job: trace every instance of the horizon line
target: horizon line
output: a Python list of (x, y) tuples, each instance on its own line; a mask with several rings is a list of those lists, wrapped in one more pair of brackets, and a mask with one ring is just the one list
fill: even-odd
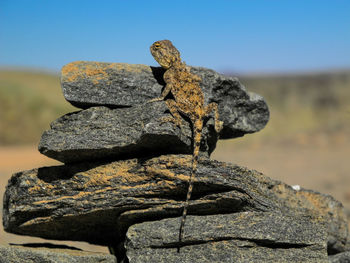
[[(334, 67), (336, 68), (313, 69), (305, 70), (301, 69), (293, 70), (271, 71), (273, 70), (250, 71), (244, 70), (228, 69), (214, 70), (219, 73), (225, 75), (229, 76), (254, 77), (277, 76), (283, 76), (304, 75), (308, 75), (331, 74), (337, 74), (346, 73), (350, 72), (350, 67)], [(24, 66), (4, 65), (0, 65), (0, 71), (15, 71), (33, 73), (42, 73), (54, 75), (59, 75), (61, 70), (57, 70), (50, 68), (40, 67)]]

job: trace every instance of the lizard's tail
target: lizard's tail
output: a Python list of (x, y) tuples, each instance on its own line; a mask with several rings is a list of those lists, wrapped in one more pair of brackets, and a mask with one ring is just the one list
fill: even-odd
[(201, 138), (203, 123), (202, 119), (194, 121), (194, 126), (193, 128), (194, 132), (194, 136), (193, 140), (194, 144), (193, 149), (192, 163), (192, 167), (190, 176), (188, 184), (189, 184), (187, 195), (183, 210), (180, 227), (179, 234), (179, 240), (178, 253), (180, 250), (180, 245), (183, 238), (184, 230), (188, 207), (192, 192), (193, 188), (193, 179), (195, 175), (197, 169), (198, 159), (200, 147)]

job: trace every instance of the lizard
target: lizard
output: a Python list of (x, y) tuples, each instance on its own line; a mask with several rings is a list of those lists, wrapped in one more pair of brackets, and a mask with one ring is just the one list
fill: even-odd
[[(213, 102), (204, 106), (204, 95), (200, 86), (201, 78), (197, 75), (190, 72), (190, 68), (181, 60), (180, 53), (175, 47), (170, 40), (161, 40), (153, 43), (150, 48), (151, 53), (154, 58), (165, 71), (163, 78), (166, 84), (161, 94), (161, 96), (150, 100), (149, 102), (160, 101), (164, 100), (172, 116), (162, 118), (162, 122), (171, 122), (182, 129), (182, 119), (181, 114), (187, 116), (192, 125), (193, 148), (192, 159), (192, 165), (190, 177), (188, 183), (188, 188), (186, 198), (183, 209), (179, 232), (179, 239), (178, 252), (179, 252), (184, 233), (184, 229), (189, 203), (193, 188), (193, 181), (197, 168), (204, 118), (209, 116), (212, 111), (215, 115), (215, 130), (219, 133), (222, 128), (222, 123), (219, 119), (218, 106)], [(170, 92), (174, 99), (165, 99)]]

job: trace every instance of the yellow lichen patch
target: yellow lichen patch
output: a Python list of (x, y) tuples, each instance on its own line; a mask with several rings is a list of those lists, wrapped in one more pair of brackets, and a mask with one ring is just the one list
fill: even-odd
[(181, 158), (176, 158), (175, 156), (177, 164), (180, 166), (187, 167), (191, 167), (192, 165), (192, 158), (194, 157), (190, 156), (188, 156)]
[(166, 156), (161, 156), (159, 160), (166, 163), (166, 167), (174, 167), (175, 165), (178, 166), (190, 168), (192, 164), (192, 155), (186, 155), (182, 157), (181, 157), (174, 155), (170, 155)]
[(19, 226), (19, 228), (32, 227), (32, 225), (34, 225), (47, 222), (51, 221), (53, 219), (50, 217), (38, 217), (36, 218), (35, 218), (31, 220), (27, 221)]
[(91, 186), (95, 186), (108, 185), (110, 180), (114, 177), (113, 176), (109, 176), (105, 174), (98, 173), (89, 176), (89, 180), (84, 184), (84, 188), (91, 187)]
[(161, 180), (163, 181), (158, 181), (157, 184), (158, 186), (162, 186), (165, 187), (163, 186), (170, 188), (174, 188), (176, 186), (175, 182), (167, 180)]
[(299, 191), (301, 192), (297, 192), (297, 196), (302, 199), (309, 202), (312, 208), (319, 210), (323, 214), (329, 213), (331, 209), (332, 208), (328, 207), (328, 202), (327, 202), (319, 195), (317, 195), (311, 192)]
[(37, 193), (42, 190), (42, 187), (41, 187), (37, 185), (34, 186), (28, 189), (29, 194), (32, 194), (30, 195)]
[(164, 180), (159, 180), (161, 181), (152, 182), (148, 182), (146, 181), (143, 183), (135, 185), (131, 185), (127, 184), (118, 186), (120, 187), (117, 188), (121, 190), (126, 190), (139, 191), (143, 193), (143, 194), (147, 194), (152, 195), (152, 194), (157, 195), (161, 192), (165, 193), (164, 192), (164, 189), (170, 190), (176, 188), (176, 184), (172, 181)]
[(70, 196), (62, 196), (55, 199), (46, 200), (36, 201), (38, 202), (33, 202), (34, 205), (46, 203), (51, 203), (56, 202), (67, 199), (73, 199), (76, 201), (81, 198), (88, 195), (94, 195), (99, 194), (105, 192), (109, 190), (113, 190), (113, 188), (111, 187), (105, 187), (107, 188), (100, 189), (95, 191), (87, 192), (82, 191), (74, 195)]
[(341, 213), (341, 210), (334, 209), (334, 208), (329, 206), (329, 201), (324, 197), (318, 194), (312, 192), (302, 191), (296, 191), (291, 189), (283, 184), (279, 184), (281, 185), (274, 186), (275, 193), (277, 194), (279, 198), (286, 201), (289, 204), (287, 205), (298, 209), (301, 207), (309, 209), (310, 211), (314, 211), (315, 220), (318, 220), (319, 215), (328, 216), (335, 213), (337, 213), (333, 216), (338, 216), (338, 213)]
[(131, 168), (135, 166), (136, 162), (136, 160), (130, 160), (132, 161), (127, 161), (120, 163), (116, 172), (116, 176), (120, 177), (120, 180), (124, 183), (135, 183), (145, 181), (149, 178), (145, 175), (139, 174), (137, 174), (129, 172)]
[(182, 204), (177, 201), (171, 200), (167, 200), (165, 204), (159, 205), (157, 206), (144, 209), (131, 210), (123, 212), (121, 216), (126, 216), (128, 217), (134, 214), (135, 215), (151, 213), (160, 212), (166, 209), (173, 208), (178, 208), (182, 206)]
[(80, 75), (80, 71), (78, 65), (79, 65), (83, 62), (79, 61), (78, 61), (67, 64), (63, 67), (61, 71), (62, 76), (69, 82), (74, 82)]
[(129, 72), (140, 73), (145, 71), (149, 71), (150, 72), (151, 70), (149, 66), (138, 64), (117, 63), (111, 63), (109, 66), (109, 67), (118, 71), (125, 71)]
[(274, 191), (280, 198), (285, 199), (290, 196), (290, 193), (287, 192), (286, 187), (284, 184), (280, 184), (273, 186)]
[[(134, 186), (126, 185), (122, 185), (118, 188), (121, 189), (125, 190), (128, 189), (135, 189), (133, 190), (140, 189), (149, 189), (154, 188), (156, 184), (154, 183), (143, 183), (145, 184), (133, 185)], [(154, 192), (150, 191), (148, 192), (152, 192), (152, 193)]]
[(108, 80), (108, 75), (107, 73), (101, 64), (97, 63), (92, 63), (90, 64), (86, 64), (84, 69), (83, 73), (86, 77), (91, 79), (91, 80), (94, 84), (98, 84), (100, 80)]
[(104, 63), (92, 62), (87, 62), (77, 61), (68, 64), (63, 67), (61, 72), (64, 79), (69, 82), (73, 82), (80, 78), (88, 79), (94, 83), (95, 85), (99, 83), (100, 80), (108, 80), (108, 75), (106, 71), (106, 67)]
[(67, 64), (63, 67), (61, 71), (62, 77), (65, 81), (70, 82), (74, 82), (78, 79), (83, 79), (91, 81), (95, 85), (99, 84), (102, 79), (105, 85), (111, 85), (111, 81), (109, 79), (109, 75), (106, 70), (119, 71), (123, 71), (139, 73), (144, 72), (151, 72), (151, 68), (149, 66), (138, 64), (116, 63), (109, 63), (91, 62), (78, 61)]
[(98, 167), (86, 172), (80, 174), (87, 177), (88, 177), (88, 181), (84, 185), (84, 187), (95, 186), (110, 184), (110, 180), (115, 179), (121, 182), (126, 184), (147, 181), (148, 177), (143, 174), (136, 174), (129, 171), (137, 164), (137, 159), (132, 160), (116, 162), (108, 165)]
[[(48, 189), (49, 190), (55, 189), (54, 188), (54, 186), (50, 184), (45, 182), (42, 180), (38, 179), (35, 183), (35, 185), (29, 188), (28, 191), (29, 194), (34, 194), (39, 193), (44, 191), (45, 193), (49, 193)], [(32, 184), (28, 181), (27, 179), (28, 184)]]
[(80, 67), (80, 73), (79, 73), (82, 78), (90, 80), (93, 84), (97, 85), (101, 80), (103, 80), (107, 81), (107, 84), (111, 84), (110, 83), (108, 80), (108, 74), (106, 71), (106, 67), (104, 63), (93, 62), (89, 62), (84, 64)]
[(122, 171), (124, 172), (122, 175), (122, 182), (129, 183), (135, 183), (144, 181), (148, 179), (147, 176), (137, 175), (138, 174), (127, 173), (126, 171)]
[(146, 167), (146, 172), (151, 174), (154, 175), (160, 175), (166, 177), (170, 179), (179, 179), (183, 181), (188, 181), (189, 177), (189, 176), (182, 174), (176, 174), (171, 171), (167, 169), (158, 169), (154, 167)]

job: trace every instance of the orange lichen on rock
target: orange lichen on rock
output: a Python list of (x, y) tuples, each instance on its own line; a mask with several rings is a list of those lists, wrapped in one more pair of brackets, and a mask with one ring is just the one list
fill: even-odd
[(90, 79), (94, 84), (98, 84), (100, 80), (108, 80), (108, 74), (107, 74), (105, 65), (103, 63), (94, 62), (85, 64), (84, 65), (82, 72), (82, 75), (83, 73), (84, 77)]
[[(153, 159), (147, 161), (140, 166), (138, 159), (133, 159), (113, 162), (108, 164), (98, 166), (88, 170), (77, 173), (69, 180), (69, 184), (68, 188), (71, 187), (76, 190), (69, 195), (60, 195), (60, 189), (65, 187), (65, 181), (61, 181), (62, 185), (55, 185), (55, 183), (46, 182), (38, 178), (35, 172), (29, 175), (27, 182), (28, 185), (33, 185), (32, 179), (35, 180), (35, 185), (27, 189), (29, 194), (44, 194), (52, 197), (45, 200), (39, 200), (33, 203), (33, 205), (45, 204), (49, 205), (64, 200), (84, 201), (85, 197), (91, 195), (102, 195), (109, 191), (130, 191), (130, 190), (144, 194), (158, 196), (161, 192), (171, 192), (178, 187), (179, 180), (184, 181), (188, 181), (190, 175), (172, 172), (172, 169), (181, 166), (190, 168), (192, 159), (190, 155), (181, 157), (177, 155), (160, 156), (155, 164)], [(112, 189), (111, 185), (116, 185), (117, 189)]]
[(74, 82), (80, 75), (80, 70), (78, 66), (79, 65), (83, 62), (80, 61), (75, 61), (77, 62), (73, 62), (66, 65), (62, 68), (61, 73), (62, 77), (65, 78), (66, 81), (70, 82)]
[(283, 184), (276, 184), (278, 185), (274, 185), (273, 188), (275, 192), (280, 198), (285, 199), (289, 196), (289, 192), (287, 192), (286, 186)]
[(113, 190), (113, 188), (111, 187), (108, 187), (94, 191), (89, 192), (81, 191), (74, 195), (68, 196), (63, 196), (53, 199), (37, 201), (38, 202), (33, 202), (34, 205), (38, 204), (49, 203), (57, 202), (63, 200), (68, 199), (72, 199), (76, 201), (78, 200), (76, 199), (80, 199), (88, 195), (94, 195), (103, 193), (109, 190)]
[(42, 190), (42, 187), (38, 186), (40, 185), (36, 185), (28, 189), (28, 192), (31, 194), (33, 194), (37, 193)]
[(330, 202), (328, 197), (315, 192), (309, 191), (295, 191), (290, 187), (284, 184), (274, 185), (274, 191), (277, 195), (280, 200), (285, 200), (288, 206), (298, 209), (300, 207), (309, 209), (310, 211), (314, 211), (313, 215), (317, 218), (324, 216), (329, 217), (339, 218), (343, 218), (343, 210), (335, 208)]
[(69, 82), (73, 82), (78, 80), (79, 79), (87, 79), (91, 81), (95, 84), (98, 84), (100, 80), (108, 80), (108, 73), (105, 71), (107, 67), (103, 63), (93, 62), (89, 62), (78, 61), (67, 64), (63, 67), (61, 71), (63, 80)]
[(187, 181), (189, 178), (190, 177), (183, 174), (176, 174), (173, 172), (167, 169), (163, 169), (154, 167), (146, 167), (145, 171), (151, 175), (153, 175), (165, 177), (171, 179), (179, 179), (183, 181)]
[(89, 181), (84, 184), (84, 188), (90, 187), (91, 186), (95, 186), (108, 185), (109, 181), (114, 177), (112, 176), (108, 176), (104, 174), (99, 173), (89, 176)]
[(167, 158), (163, 160), (167, 160), (166, 167), (171, 167), (175, 165), (183, 167), (190, 168), (192, 164), (192, 156), (190, 155), (188, 155), (183, 157), (175, 156), (167, 156)]
[(151, 71), (151, 68), (148, 66), (140, 64), (136, 64), (120, 63), (110, 63), (109, 68), (114, 69), (118, 71), (126, 71), (130, 72), (139, 73), (145, 71)]
[(125, 63), (109, 63), (93, 62), (78, 61), (67, 64), (63, 67), (61, 71), (63, 81), (70, 82), (74, 82), (80, 79), (91, 81), (95, 86), (102, 80), (108, 82), (105, 84), (109, 85), (111, 84), (107, 70), (122, 71), (135, 72), (137, 73), (145, 71), (151, 71), (151, 68), (149, 66), (138, 64), (134, 65)]
[(329, 203), (324, 200), (321, 195), (317, 194), (317, 195), (311, 192), (301, 191), (302, 192), (297, 192), (296, 194), (299, 198), (303, 199), (304, 203), (309, 203), (311, 207), (318, 210), (322, 213), (326, 214), (332, 210), (329, 206)]
[[(44, 181), (40, 179), (38, 179), (37, 181), (36, 179), (36, 184), (28, 189), (28, 191), (30, 194), (34, 194), (43, 193), (43, 192), (47, 194), (52, 194), (52, 191), (55, 187), (51, 184)], [(29, 186), (31, 184), (28, 179), (27, 182)]]
[(108, 166), (102, 166), (79, 174), (85, 177), (86, 177), (86, 181), (83, 187), (86, 188), (95, 186), (108, 185), (110, 180), (114, 178), (113, 173)]
[(119, 163), (117, 167), (115, 167), (116, 171), (114, 172), (116, 173), (115, 175), (120, 178), (121, 182), (128, 184), (129, 183), (135, 183), (145, 181), (147, 181), (147, 176), (130, 172), (131, 169), (134, 168), (137, 163), (136, 159), (132, 159), (134, 160), (129, 160)]

